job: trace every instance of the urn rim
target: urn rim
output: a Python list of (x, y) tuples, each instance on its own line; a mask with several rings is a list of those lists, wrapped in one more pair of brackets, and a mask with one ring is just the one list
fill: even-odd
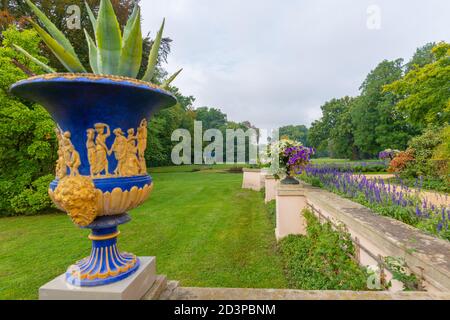
[(176, 97), (170, 92), (153, 83), (148, 82), (132, 78), (122, 76), (87, 73), (49, 73), (47, 74), (37, 75), (19, 81), (10, 86), (10, 92), (14, 93), (14, 90), (24, 85), (39, 82), (70, 82), (93, 83), (102, 83), (121, 86), (137, 87), (160, 93), (174, 99), (174, 105), (177, 101)]

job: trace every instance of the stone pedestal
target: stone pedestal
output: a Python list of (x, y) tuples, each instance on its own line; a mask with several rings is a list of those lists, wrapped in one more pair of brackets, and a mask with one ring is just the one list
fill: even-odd
[(277, 188), (276, 199), (276, 228), (275, 232), (277, 240), (278, 241), (287, 236), (290, 235), (306, 234), (306, 222), (302, 214), (302, 210), (307, 206), (305, 191), (302, 184), (298, 185), (284, 185), (279, 183)]
[(46, 284), (39, 289), (39, 299), (42, 300), (141, 300), (147, 292), (151, 289), (157, 277), (156, 272), (156, 257), (140, 257), (140, 267), (134, 274), (123, 280), (112, 284), (95, 287), (79, 287), (73, 286), (67, 283), (65, 273)]
[(259, 191), (263, 188), (261, 170), (259, 169), (252, 169), (244, 168), (243, 171), (243, 181), (242, 188), (245, 189), (250, 189), (255, 191)]
[(276, 199), (277, 185), (279, 181), (272, 175), (266, 175), (265, 178), (265, 202), (267, 203), (271, 201)]

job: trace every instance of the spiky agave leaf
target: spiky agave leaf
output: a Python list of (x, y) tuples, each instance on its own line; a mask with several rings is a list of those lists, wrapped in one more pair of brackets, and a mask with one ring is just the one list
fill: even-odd
[(85, 4), (88, 14), (90, 20), (94, 31), (95, 31), (96, 27), (97, 20), (96, 19), (88, 3), (86, 1)]
[(167, 79), (161, 86), (161, 88), (166, 89), (169, 87), (169, 86), (175, 79), (183, 70), (184, 69), (180, 69)]
[(21, 47), (17, 45), (13, 44), (13, 48), (17, 51), (22, 54), (28, 58), (33, 62), (39, 66), (44, 70), (50, 73), (56, 73), (56, 71), (41, 61), (34, 57), (24, 49)]
[(86, 70), (81, 63), (78, 58), (71, 53), (66, 50), (61, 44), (54, 39), (43, 29), (35, 22), (31, 19), (27, 19), (32, 25), (44, 42), (50, 49), (53, 53), (69, 72), (78, 73), (82, 73), (86, 72)]
[(143, 43), (140, 20), (140, 9), (136, 6), (132, 15), (128, 21), (126, 26), (124, 30), (124, 35), (122, 43), (122, 48), (120, 60), (119, 75), (135, 78), (138, 74), (140, 69), (142, 58), (143, 47)]
[(98, 51), (98, 68), (100, 73), (105, 74), (118, 74), (119, 68), (120, 54), (121, 56), (122, 40), (120, 26), (110, 0), (101, 0), (95, 31)]
[(64, 35), (50, 20), (40, 9), (29, 0), (26, 0), (26, 2), (31, 9), (36, 15), (42, 23), (47, 30), (49, 34), (53, 37), (55, 41), (59, 43), (65, 50), (78, 59), (74, 49), (70, 42)]
[(98, 50), (96, 45), (94, 41), (88, 33), (86, 29), (84, 29), (85, 34), (88, 45), (89, 51), (89, 59), (91, 68), (93, 72), (93, 73), (97, 74), (99, 73), (98, 64)]
[(138, 15), (139, 15), (139, 25), (140, 23), (140, 7), (137, 5), (135, 5), (133, 9), (132, 15), (130, 16), (124, 29), (124, 31), (123, 38), (124, 38), (128, 37), (131, 31), (133, 30), (134, 24)]
[(165, 23), (165, 19), (164, 19), (160, 29), (155, 39), (150, 52), (148, 64), (146, 71), (142, 80), (146, 81), (151, 82), (152, 79), (155, 71), (158, 58), (162, 37), (163, 32)]

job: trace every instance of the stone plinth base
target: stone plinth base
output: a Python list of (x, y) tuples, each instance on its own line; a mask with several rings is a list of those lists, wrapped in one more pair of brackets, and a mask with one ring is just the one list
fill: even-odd
[(284, 185), (279, 183), (277, 188), (276, 199), (276, 227), (275, 234), (278, 241), (289, 235), (306, 235), (306, 222), (302, 214), (302, 210), (306, 207), (306, 202), (305, 191), (302, 184), (298, 185)]
[(250, 189), (256, 191), (260, 191), (263, 187), (263, 178), (261, 174), (261, 170), (259, 169), (252, 169), (244, 168), (243, 171), (243, 181), (242, 188), (245, 189)]
[(43, 286), (39, 290), (39, 299), (42, 300), (141, 300), (147, 292), (151, 289), (157, 277), (156, 272), (156, 257), (140, 257), (141, 266), (134, 274), (123, 280), (109, 285), (94, 287), (86, 287), (82, 288), (69, 285), (65, 279), (65, 274), (58, 277)]
[(277, 187), (279, 181), (272, 175), (266, 175), (265, 178), (265, 202), (267, 203), (271, 201), (276, 199)]

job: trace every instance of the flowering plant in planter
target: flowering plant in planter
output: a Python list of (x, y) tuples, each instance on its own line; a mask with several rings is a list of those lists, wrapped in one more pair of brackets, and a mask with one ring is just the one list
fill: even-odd
[(284, 150), (284, 154), (287, 159), (287, 164), (288, 171), (293, 172), (300, 174), (304, 169), (310, 162), (311, 156), (315, 154), (314, 148), (305, 147), (301, 146), (297, 146), (293, 147), (290, 147)]
[(302, 171), (310, 161), (311, 156), (315, 153), (315, 149), (302, 146), (299, 142), (288, 139), (282, 139), (270, 145), (268, 152), (271, 164), (272, 173), (276, 175), (281, 175), (285, 174), (287, 177), (281, 182), (284, 184), (298, 184), (298, 181), (293, 178), (292, 174), (302, 172)]

